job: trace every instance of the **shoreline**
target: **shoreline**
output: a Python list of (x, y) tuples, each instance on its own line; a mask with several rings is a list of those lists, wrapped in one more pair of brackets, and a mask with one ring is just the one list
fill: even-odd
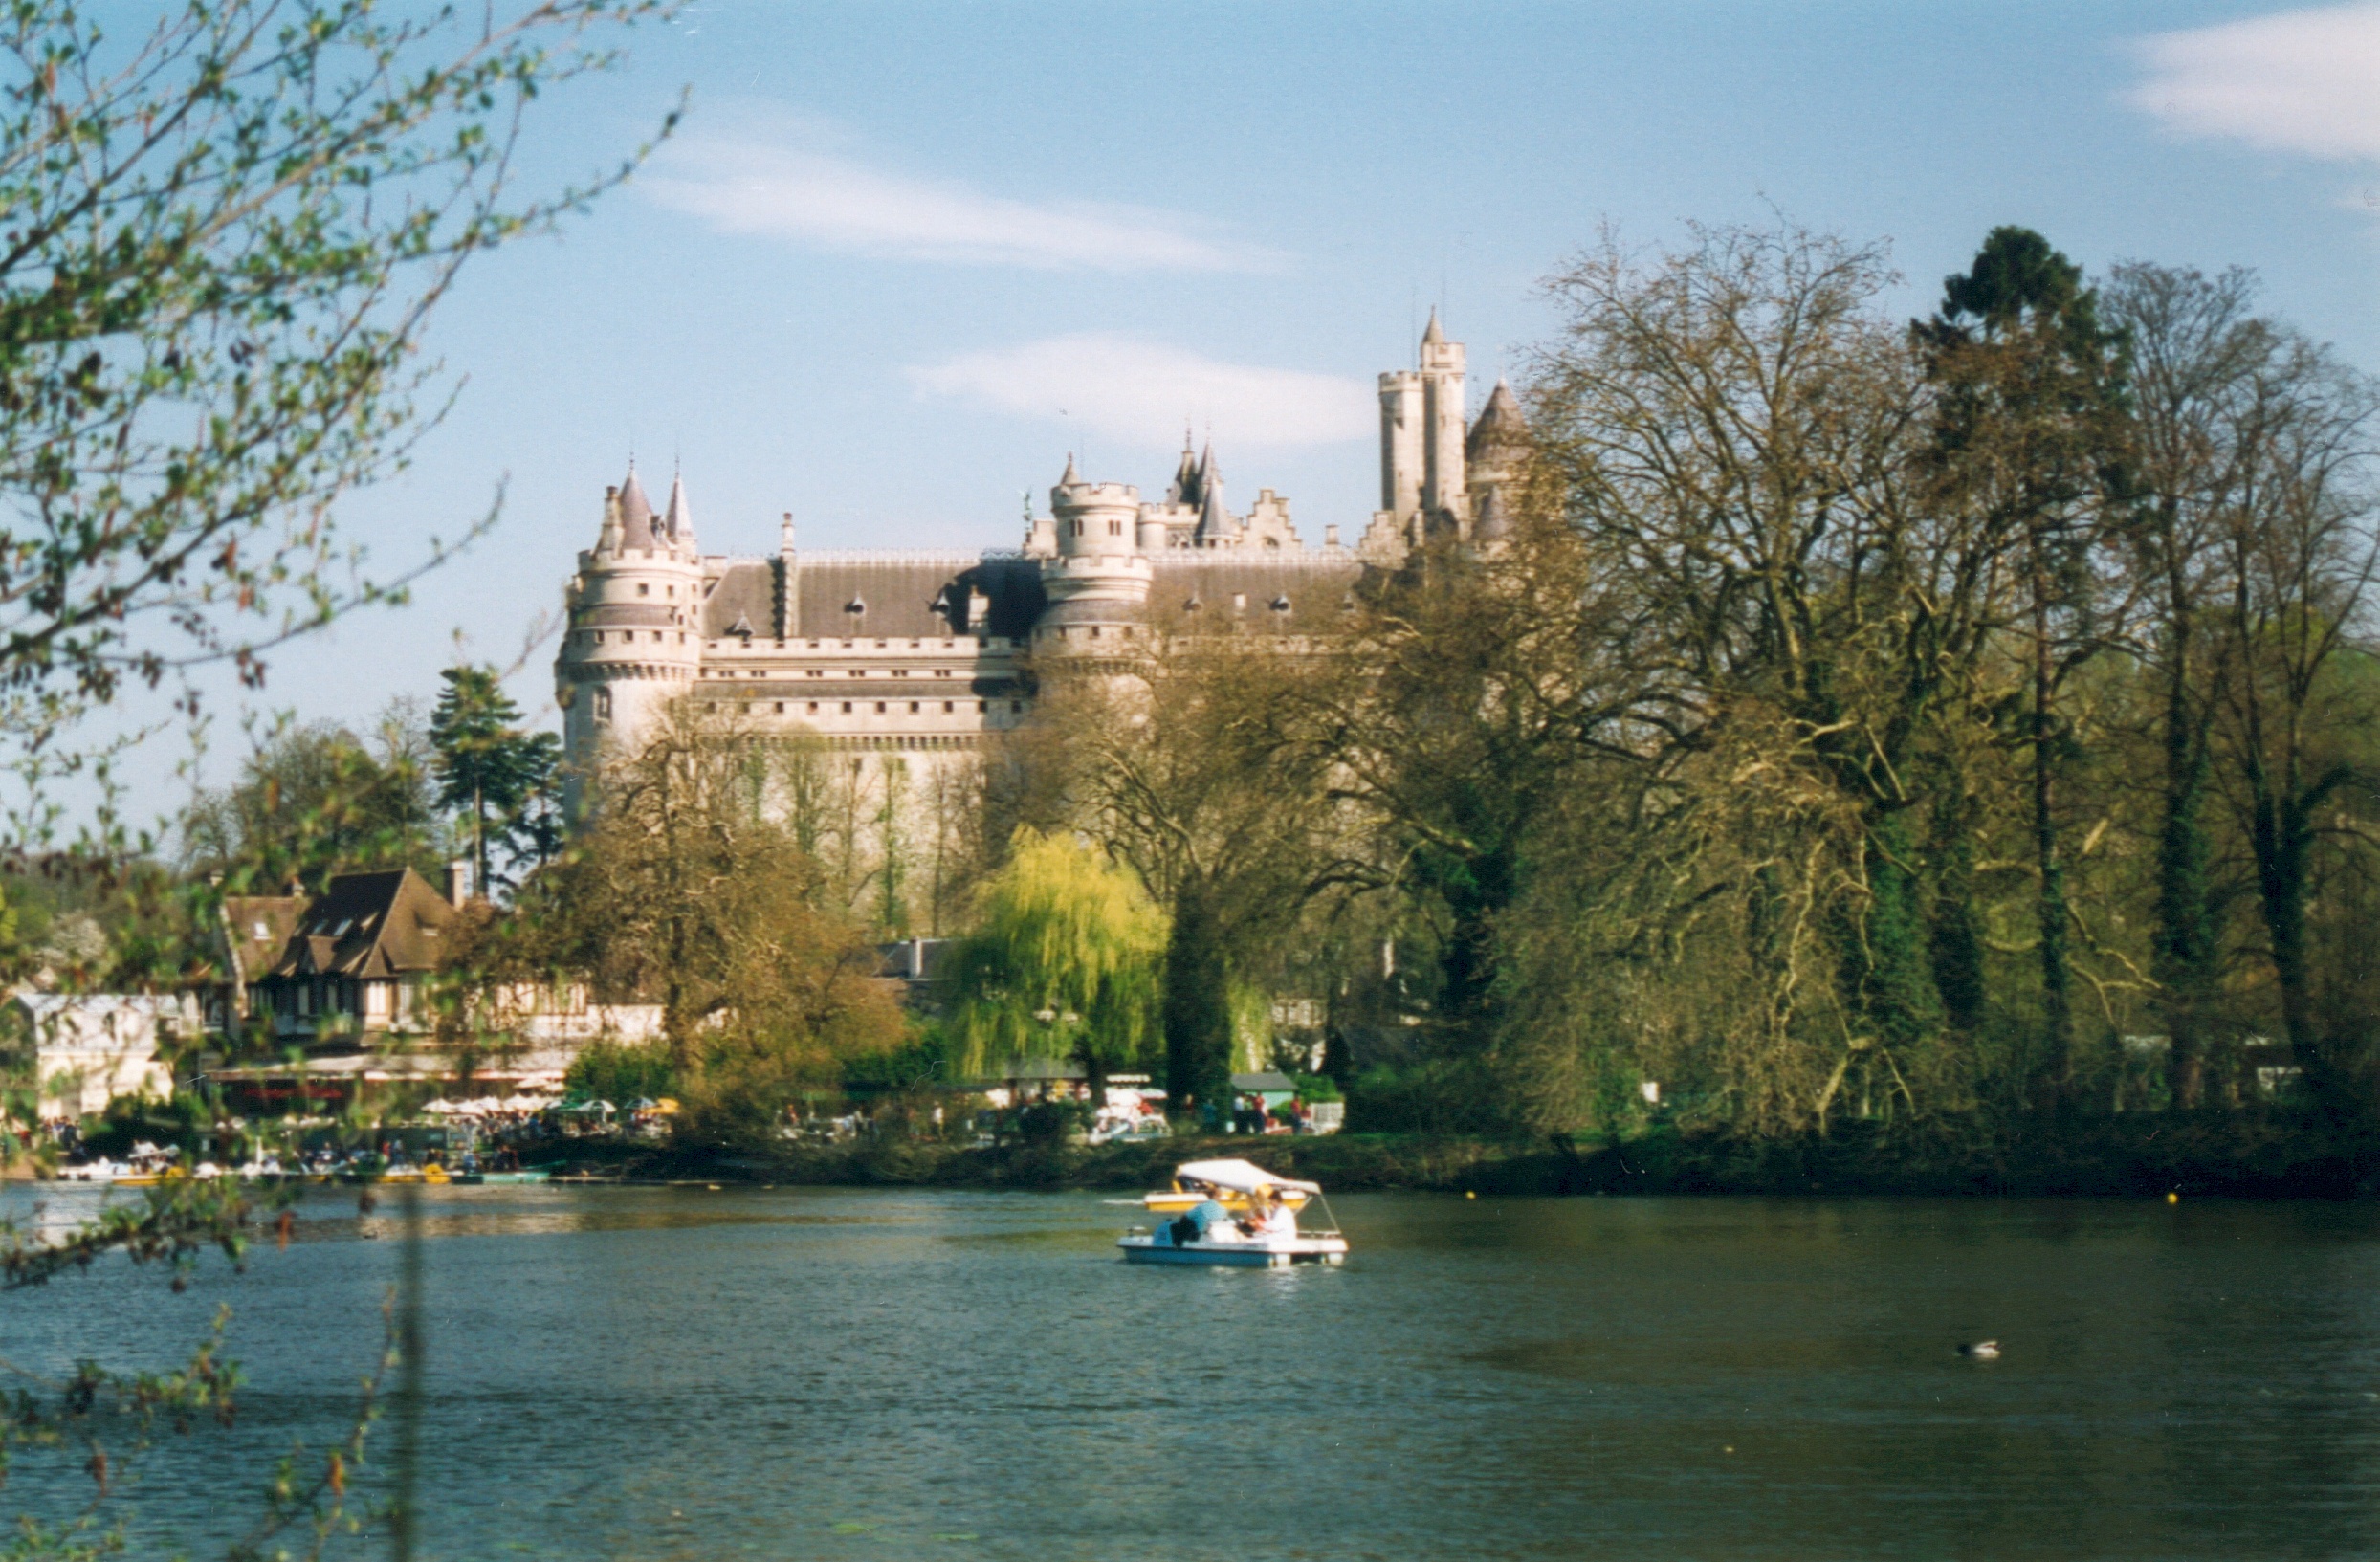
[(1017, 1145), (992, 1150), (907, 1141), (819, 1147), (564, 1141), (537, 1147), (527, 1159), (574, 1181), (1134, 1191), (1164, 1186), (1180, 1161), (1224, 1156), (1252, 1158), (1282, 1175), (1318, 1182), (1331, 1192), (1404, 1191), (1548, 1196), (1717, 1194), (1721, 1195), (2141, 1198), (2165, 1196), (2337, 1199), (2380, 1195), (2380, 1138), (2290, 1116), (2208, 1113), (2104, 1119), (2067, 1126), (2029, 1125), (1993, 1134), (1890, 1137), (1864, 1124), (1791, 1141), (1754, 1142), (1666, 1132), (1591, 1146), (1561, 1139), (1367, 1133), (1178, 1138), (1102, 1147)]

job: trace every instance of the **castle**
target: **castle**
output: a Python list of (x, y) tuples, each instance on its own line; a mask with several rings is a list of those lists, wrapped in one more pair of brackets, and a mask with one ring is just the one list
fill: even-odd
[(1477, 420), (1465, 421), (1465, 346), (1446, 340), (1433, 312), (1414, 368), (1379, 376), (1381, 506), (1351, 549), (1330, 524), (1318, 548), (1305, 544), (1281, 495), (1261, 489), (1244, 515), (1231, 510), (1212, 448), (1195, 457), (1187, 447), (1161, 501), (1143, 501), (1135, 486), (1083, 479), (1069, 457), (1044, 517), (1031, 517), (1020, 551), (801, 550), (788, 514), (773, 558), (703, 555), (681, 475), (656, 513), (631, 466), (624, 483), (606, 492), (600, 533), (566, 589), (567, 624), (555, 670), (571, 775), (585, 777), (609, 754), (634, 753), (668, 702), (689, 695), (737, 705), (750, 729), (851, 753), (854, 772), (891, 762), (931, 765), (969, 752), (1027, 717), (1036, 675), (1113, 662), (1158, 611), (1197, 631), (1317, 634), (1341, 619), (1365, 570), (1392, 568), (1429, 536), (1489, 543), (1505, 532), (1521, 429), (1519, 404), (1501, 381)]

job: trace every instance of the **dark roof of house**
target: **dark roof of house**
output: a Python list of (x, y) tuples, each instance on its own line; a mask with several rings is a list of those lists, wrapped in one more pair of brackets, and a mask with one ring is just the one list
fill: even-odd
[(244, 983), (269, 973), (285, 950), (308, 903), (302, 895), (276, 896), (227, 896), (222, 904), (231, 979)]
[(307, 908), (270, 974), (280, 978), (325, 974), (355, 978), (384, 978), (436, 969), (446, 957), (441, 936), (455, 917), (455, 909), (414, 870), (405, 869), (336, 876)]

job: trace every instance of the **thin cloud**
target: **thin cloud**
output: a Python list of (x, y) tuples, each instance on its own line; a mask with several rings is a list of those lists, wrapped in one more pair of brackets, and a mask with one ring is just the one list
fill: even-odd
[(1377, 414), (1371, 391), (1362, 381), (1317, 373), (1218, 362), (1169, 344), (1117, 334), (1087, 333), (1049, 338), (1003, 350), (973, 353), (908, 371), (920, 394), (957, 398), (1003, 412), (1064, 421), (1108, 440), (1141, 448), (1169, 446), (1188, 419), (1232, 448), (1310, 446), (1357, 440), (1371, 433)]
[(837, 153), (748, 139), (714, 139), (687, 143), (639, 183), (648, 197), (729, 233), (766, 235), (819, 249), (889, 258), (1050, 270), (1241, 272), (1276, 270), (1284, 258), (1275, 252), (1237, 241), (1209, 224), (1183, 213), (1131, 206), (1072, 201), (1028, 201), (989, 194), (961, 185), (920, 179), (874, 168)]
[(2145, 38), (2137, 46), (2149, 73), (2147, 80), (2124, 94), (2124, 100), (2179, 133), (2241, 141), (2258, 147), (2334, 160), (2380, 163), (2380, 2), (2295, 11)]

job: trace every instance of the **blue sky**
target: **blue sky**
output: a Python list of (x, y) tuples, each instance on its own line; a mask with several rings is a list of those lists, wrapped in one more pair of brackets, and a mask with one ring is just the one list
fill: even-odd
[[(578, 176), (638, 142), (684, 90), (692, 104), (682, 136), (590, 218), (489, 260), (443, 308), (432, 346), (468, 384), (408, 473), (350, 502), (345, 522), (391, 570), (508, 490), (501, 529), (414, 595), (276, 658), (262, 701), (310, 716), (364, 716), (393, 694), (428, 695), (454, 653), (509, 663), (596, 531), (602, 491), (635, 454), (657, 494), (681, 461), (706, 552), (764, 551), (790, 509), (805, 547), (1016, 545), (1023, 491), (1040, 502), (1072, 449), (1091, 476), (1161, 487), (1186, 419), (1213, 437), (1235, 501), (1277, 488), (1311, 542), (1333, 520), (1352, 537), (1377, 501), (1371, 377), (1407, 363), (1430, 305), (1470, 348), (1476, 397), (1553, 323), (1535, 283), (1608, 221), (1641, 244), (1675, 240), (1685, 220), (1764, 221), (1772, 206), (1809, 225), (1890, 242), (1918, 314), (1994, 223), (2032, 225), (2094, 271), (2121, 257), (2259, 271), (2273, 307), (2380, 370), (2380, 4), (2293, 11), (2237, 4), (1824, 3), (834, 5), (710, 0), (629, 37), (628, 68), (543, 105), (529, 176)], [(512, 687), (551, 719), (550, 647), (532, 655)]]

